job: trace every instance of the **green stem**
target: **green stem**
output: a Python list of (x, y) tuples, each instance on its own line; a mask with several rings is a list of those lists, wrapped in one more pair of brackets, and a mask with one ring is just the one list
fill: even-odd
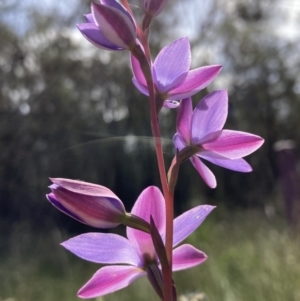
[(141, 218), (137, 216), (127, 212), (122, 222), (124, 225), (132, 228), (140, 230), (147, 233), (150, 233), (150, 227), (149, 223), (148, 223)]

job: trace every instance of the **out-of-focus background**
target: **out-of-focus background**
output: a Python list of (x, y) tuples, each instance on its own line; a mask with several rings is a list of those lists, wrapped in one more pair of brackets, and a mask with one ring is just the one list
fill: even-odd
[[(36, 301), (77, 300), (76, 292), (99, 267), (75, 257), (59, 246), (60, 242), (77, 234), (96, 230), (80, 224), (56, 210), (46, 201), (45, 194), (49, 192), (49, 176), (79, 179), (107, 186), (121, 198), (129, 212), (140, 191), (150, 185), (159, 185), (149, 119), (149, 105), (147, 99), (132, 86), (128, 52), (111, 53), (95, 48), (82, 37), (75, 25), (83, 21), (83, 14), (89, 13), (89, 1), (71, 0), (66, 1), (2, 0), (0, 4), (0, 264), (0, 300), (13, 301)], [(191, 42), (193, 67), (211, 64), (223, 64), (223, 71), (211, 85), (193, 98), (195, 104), (207, 93), (216, 89), (228, 89), (230, 102), (229, 116), (225, 128), (249, 132), (265, 137), (263, 148), (245, 159), (253, 166), (253, 173), (242, 174), (209, 165), (217, 177), (218, 185), (214, 190), (208, 189), (189, 162), (182, 164), (175, 196), (175, 209), (177, 215), (193, 206), (206, 203), (219, 206), (188, 241), (208, 254), (209, 260), (199, 267), (174, 274), (179, 293), (204, 292), (210, 301), (300, 301), (300, 240), (298, 223), (300, 216), (299, 172), (300, 146), (300, 0), (202, 0), (172, 0), (153, 24), (151, 39), (153, 58), (164, 47), (179, 37), (188, 36)], [(142, 278), (128, 288), (100, 300), (156, 300), (152, 287)], [(166, 161), (170, 162), (173, 156), (172, 139), (175, 130), (176, 112), (172, 110), (163, 110), (160, 115)], [(129, 1), (136, 16), (142, 15), (139, 1)], [(124, 229), (120, 227), (112, 231), (122, 233)]]

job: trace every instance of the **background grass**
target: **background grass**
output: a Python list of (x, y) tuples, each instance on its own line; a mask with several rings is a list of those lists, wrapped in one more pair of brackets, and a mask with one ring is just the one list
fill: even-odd
[[(207, 219), (204, 223), (187, 241), (207, 253), (209, 258), (203, 265), (189, 270), (175, 273), (174, 277), (179, 294), (193, 292), (205, 292), (210, 301), (300, 301), (300, 269), (299, 236), (296, 231), (288, 230), (284, 222), (278, 217), (271, 220), (266, 219), (263, 215), (257, 212), (246, 212), (223, 215), (222, 219), (216, 220), (216, 214)], [(31, 229), (26, 225), (19, 224), (8, 228), (1, 227), (2, 236), (0, 254), (0, 300), (15, 301), (71, 301), (78, 300), (76, 295), (77, 291), (92, 275), (100, 266), (83, 261), (60, 247), (59, 243), (72, 236), (61, 232), (57, 229), (41, 234), (35, 229)], [(158, 300), (145, 278), (137, 281), (125, 289), (101, 299), (107, 301), (117, 300), (122, 301), (149, 300)]]

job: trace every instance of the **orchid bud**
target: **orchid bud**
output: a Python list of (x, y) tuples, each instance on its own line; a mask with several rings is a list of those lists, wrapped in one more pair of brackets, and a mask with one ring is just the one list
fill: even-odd
[(81, 181), (57, 178), (55, 178), (50, 179), (53, 183), (50, 187), (52, 193), (48, 194), (47, 197), (51, 204), (64, 213), (85, 224), (98, 228), (112, 228), (121, 224), (150, 233), (150, 225), (141, 218), (126, 212), (122, 201), (110, 190), (106, 187)]
[(142, 2), (144, 9), (145, 13), (153, 18), (154, 17), (156, 17), (165, 7), (168, 1), (169, 0), (142, 0)]
[(110, 228), (115, 227), (121, 223), (126, 214), (124, 206), (120, 199), (111, 191), (107, 188), (99, 185), (74, 180), (57, 178), (50, 180), (54, 183), (50, 187), (52, 193), (47, 195), (48, 200), (58, 209), (68, 215), (81, 222), (97, 228)]
[(142, 2), (145, 14), (142, 21), (142, 28), (145, 33), (148, 32), (152, 19), (158, 15), (164, 8), (166, 5), (168, 1), (169, 0), (142, 0)]
[(85, 16), (86, 18), (86, 23), (76, 25), (78, 28), (87, 39), (96, 46), (108, 50), (116, 50), (132, 49), (136, 44), (136, 28), (135, 23), (129, 12), (119, 3), (114, 0), (101, 0), (100, 4), (92, 3), (91, 8), (92, 13)]

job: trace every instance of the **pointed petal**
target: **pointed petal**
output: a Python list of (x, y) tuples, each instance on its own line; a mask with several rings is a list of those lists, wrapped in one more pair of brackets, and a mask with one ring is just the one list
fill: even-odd
[(123, 50), (124, 48), (118, 46), (114, 44), (113, 44), (108, 40), (106, 38), (102, 33), (98, 27), (98, 26), (93, 23), (85, 23), (81, 24), (77, 24), (77, 26), (80, 31), (87, 40), (97, 47), (101, 49), (117, 51), (118, 50)]
[(214, 141), (201, 144), (205, 150), (209, 150), (220, 155), (229, 159), (237, 159), (248, 155), (255, 151), (263, 144), (264, 140), (259, 136), (248, 133), (236, 131), (227, 130), (223, 130), (221, 135)]
[(243, 159), (228, 159), (220, 156), (218, 157), (214, 156), (213, 152), (208, 151), (204, 151), (196, 155), (214, 164), (230, 170), (241, 172), (250, 172), (252, 171), (252, 167)]
[(153, 74), (158, 90), (163, 93), (172, 89), (178, 86), (184, 80), (188, 73), (190, 67), (191, 57), (190, 47), (189, 42), (187, 38), (183, 38), (177, 40), (170, 45), (162, 49), (158, 55), (154, 62), (153, 69)]
[(105, 295), (116, 291), (126, 287), (139, 277), (145, 275), (144, 271), (138, 268), (130, 266), (107, 266), (98, 270), (88, 282), (79, 290), (78, 295), (81, 298), (93, 298)]
[[(150, 223), (150, 217), (151, 215), (160, 234), (163, 232), (165, 227), (165, 207), (164, 198), (161, 192), (158, 188), (154, 186), (150, 186), (143, 191), (138, 198), (131, 212), (132, 214), (136, 215)], [(154, 258), (156, 255), (152, 241), (151, 236), (144, 232), (127, 227), (127, 236), (130, 241), (135, 247), (139, 254), (145, 254), (147, 253)]]
[(147, 86), (144, 86), (141, 84), (139, 82), (134, 76), (132, 80), (134, 85), (142, 94), (143, 94), (147, 96), (149, 96), (149, 92)]
[(129, 241), (125, 238), (119, 235), (114, 234), (98, 233), (86, 233), (88, 234), (83, 234), (70, 239), (60, 244), (61, 245), (82, 259), (97, 263), (106, 264), (128, 264), (136, 266), (141, 266), (142, 262), (139, 256)]
[(178, 149), (180, 151), (185, 147), (186, 147), (187, 144), (180, 135), (181, 134), (176, 133), (173, 138), (173, 141), (175, 149)]
[(97, 197), (103, 197), (110, 198), (119, 199), (111, 190), (104, 186), (99, 185), (82, 181), (62, 178), (50, 178), (51, 182), (54, 184), (71, 192), (76, 193), (83, 195)]
[(220, 72), (222, 68), (220, 65), (214, 65), (202, 67), (189, 71), (188, 75), (180, 85), (176, 87), (169, 91), (168, 96), (169, 100), (170, 99), (176, 100), (189, 97), (194, 95), (209, 85), (215, 78)]
[(177, 119), (177, 130), (187, 143), (191, 142), (190, 141), (191, 131), (191, 124), (193, 109), (192, 104), (192, 100), (190, 97), (182, 100), (178, 110)]
[(141, 68), (140, 65), (139, 61), (131, 54), (130, 58), (131, 60), (131, 68), (133, 72), (135, 78), (138, 82), (141, 85), (147, 87), (147, 83)]
[(129, 48), (135, 43), (136, 35), (136, 30), (135, 26), (132, 21), (131, 16), (130, 18), (120, 10), (112, 6), (108, 6), (94, 3), (92, 3), (91, 8), (94, 19), (96, 24), (100, 27), (103, 34), (110, 42), (120, 47), (125, 48)]
[(125, 7), (120, 3), (118, 1), (112, 0), (100, 0), (100, 4), (101, 3), (108, 6), (115, 8), (127, 16), (129, 20), (131, 20), (132, 23), (135, 27), (135, 23), (132, 17)]
[(210, 170), (197, 156), (194, 156), (190, 158), (190, 159), (193, 165), (196, 169), (206, 184), (211, 188), (215, 188), (217, 184), (216, 185), (216, 180), (214, 175)]
[(83, 223), (86, 224), (81, 218), (74, 213), (70, 211), (66, 208), (58, 201), (53, 193), (49, 193), (51, 194), (47, 194), (46, 197), (51, 204), (56, 208), (62, 212), (77, 220), (78, 221)]
[(199, 250), (188, 244), (185, 244), (173, 250), (173, 261), (172, 270), (175, 271), (187, 269), (198, 265), (204, 262), (207, 258), (206, 254)]
[(92, 14), (91, 13), (89, 14), (84, 15), (85, 18), (87, 23), (94, 23), (95, 24), (94, 18)]
[(215, 207), (216, 206), (204, 205), (200, 205), (188, 211), (177, 217), (174, 221), (174, 229), (173, 244), (173, 248), (177, 245), (197, 229), (202, 223), (205, 219)]
[(225, 123), (227, 117), (228, 109), (228, 96), (226, 90), (219, 90), (213, 92), (209, 94), (200, 101), (196, 107), (193, 114), (192, 121), (192, 140), (193, 144), (203, 143), (202, 139), (206, 136), (212, 132), (216, 132), (220, 131), (223, 127)]
[(165, 299), (163, 297), (163, 278), (161, 269), (156, 263), (152, 263), (152, 264), (147, 265), (147, 277), (150, 283), (155, 291), (161, 299), (161, 300)]

